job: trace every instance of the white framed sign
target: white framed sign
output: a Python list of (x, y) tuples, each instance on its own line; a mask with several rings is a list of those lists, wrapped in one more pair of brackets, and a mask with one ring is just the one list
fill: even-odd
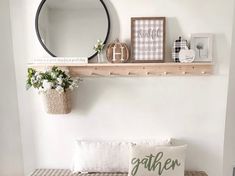
[(195, 62), (212, 62), (213, 56), (213, 34), (203, 33), (199, 33), (195, 34), (191, 34), (191, 50), (192, 48), (195, 52)]
[(165, 17), (138, 17), (136, 18), (132, 18), (131, 21), (131, 35), (132, 55), (132, 62), (164, 62), (165, 56)]

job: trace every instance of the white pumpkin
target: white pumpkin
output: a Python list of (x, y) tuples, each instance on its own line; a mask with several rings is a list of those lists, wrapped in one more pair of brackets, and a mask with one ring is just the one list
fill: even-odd
[(181, 49), (181, 51), (179, 53), (179, 59), (181, 63), (190, 63), (194, 61), (196, 54), (196, 52), (195, 51), (191, 49), (189, 50), (185, 49)]

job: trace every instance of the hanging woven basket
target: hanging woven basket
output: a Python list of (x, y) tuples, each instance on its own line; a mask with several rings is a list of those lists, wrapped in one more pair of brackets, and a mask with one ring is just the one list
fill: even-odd
[(49, 114), (66, 114), (70, 113), (72, 108), (71, 97), (71, 92), (72, 91), (68, 90), (65, 92), (60, 93), (54, 89), (51, 89), (41, 94), (45, 109), (45, 111)]

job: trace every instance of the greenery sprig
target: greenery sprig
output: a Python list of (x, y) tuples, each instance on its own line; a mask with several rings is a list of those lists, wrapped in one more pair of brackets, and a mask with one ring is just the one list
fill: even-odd
[(99, 53), (101, 53), (104, 48), (105, 45), (104, 45), (103, 41), (99, 40), (97, 40), (97, 44), (94, 46), (94, 50)]

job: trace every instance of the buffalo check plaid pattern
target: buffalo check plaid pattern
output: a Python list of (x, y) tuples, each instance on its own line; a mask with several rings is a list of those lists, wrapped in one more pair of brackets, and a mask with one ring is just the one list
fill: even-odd
[(132, 25), (132, 48), (133, 46), (132, 52), (132, 56), (135, 61), (163, 61), (164, 59), (164, 30), (165, 22), (164, 18), (143, 18), (145, 19), (137, 18), (133, 18)]
[(188, 49), (187, 45), (187, 41), (185, 40), (183, 40), (179, 39), (181, 40), (176, 40), (174, 43), (172, 54), (172, 57), (175, 62), (180, 62), (179, 58), (179, 54), (182, 48), (183, 49)]

